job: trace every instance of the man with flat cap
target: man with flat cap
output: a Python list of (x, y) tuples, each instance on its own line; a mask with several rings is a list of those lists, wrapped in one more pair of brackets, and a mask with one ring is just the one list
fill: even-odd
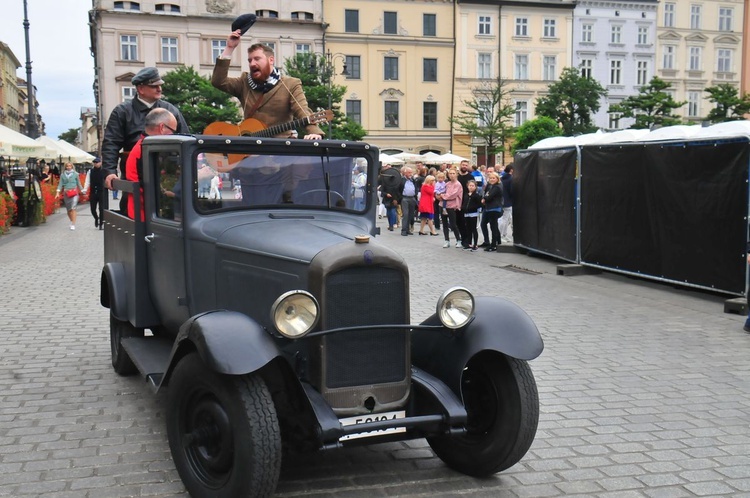
[[(232, 25), (232, 31), (228, 36), (226, 48), (216, 61), (211, 80), (213, 86), (239, 99), (244, 111), (244, 118), (255, 118), (267, 127), (288, 123), (297, 119), (303, 119), (313, 114), (308, 106), (301, 82), (298, 78), (282, 76), (274, 66), (274, 51), (269, 47), (259, 43), (251, 45), (248, 49), (249, 72), (244, 72), (238, 77), (228, 77), (228, 71), (233, 52), (239, 44), (241, 35), (245, 33), (255, 21), (255, 14), (245, 14), (237, 18)], [(315, 124), (306, 125), (305, 139), (321, 139), (324, 132)], [(291, 136), (290, 131), (277, 136), (286, 138)]]
[[(163, 82), (156, 67), (144, 67), (130, 80), (136, 88), (137, 96), (131, 100), (119, 104), (112, 112), (106, 124), (102, 145), (102, 159), (105, 176), (105, 184), (108, 189), (112, 189), (112, 180), (118, 177), (117, 170), (119, 161), (120, 170), (124, 179), (125, 163), (127, 156), (144, 131), (145, 116), (154, 108), (164, 108), (171, 112), (177, 119), (177, 132), (187, 134), (189, 129), (180, 111), (173, 105), (161, 99)], [(124, 195), (120, 205), (120, 209), (123, 213), (127, 200)]]

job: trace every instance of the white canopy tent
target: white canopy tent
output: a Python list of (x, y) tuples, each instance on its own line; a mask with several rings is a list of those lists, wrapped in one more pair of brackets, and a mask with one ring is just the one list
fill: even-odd
[(43, 155), (37, 156), (37, 159), (43, 159), (47, 161), (54, 160), (58, 160), (62, 155), (63, 158), (68, 156), (69, 152), (57, 143), (59, 142), (48, 136), (40, 136), (35, 141), (43, 145), (46, 149), (46, 153)]
[(462, 161), (466, 161), (467, 159), (463, 157), (451, 153), (447, 153), (442, 155), (438, 156), (439, 163), (457, 164)]
[(397, 154), (393, 154), (393, 157), (400, 159), (405, 162), (409, 163), (410, 162), (415, 162), (422, 161), (423, 159), (422, 155), (405, 152), (402, 152)]
[(380, 153), (379, 159), (382, 165), (383, 164), (392, 164), (390, 165), (399, 164), (404, 164), (404, 161), (400, 159), (390, 155), (384, 153)]
[(24, 160), (33, 157), (42, 158), (47, 152), (46, 147), (42, 144), (26, 136), (7, 127), (0, 125), (0, 156), (8, 156), (12, 159)]
[(63, 140), (56, 140), (57, 144), (62, 148), (68, 151), (67, 154), (62, 154), (62, 161), (69, 161), (75, 163), (88, 163), (92, 162), (96, 157)]
[(421, 155), (423, 159), (422, 159), (425, 164), (439, 164), (441, 163), (440, 159), (440, 155), (435, 153), (431, 151), (429, 151)]

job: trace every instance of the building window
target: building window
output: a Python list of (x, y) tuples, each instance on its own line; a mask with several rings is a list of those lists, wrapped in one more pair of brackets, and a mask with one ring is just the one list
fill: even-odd
[(662, 69), (675, 69), (674, 59), (675, 57), (675, 46), (669, 45), (664, 45), (663, 50)]
[(620, 25), (612, 25), (611, 28), (611, 35), (610, 42), (613, 44), (620, 44), (622, 40), (622, 26)]
[(556, 19), (545, 18), (543, 22), (543, 38), (556, 38)]
[(690, 25), (691, 29), (695, 30), (701, 28), (701, 9), (702, 9), (701, 5), (691, 4), (691, 10)]
[(384, 80), (399, 80), (398, 71), (398, 57), (384, 57)]
[(137, 35), (121, 35), (120, 38), (121, 60), (126, 61), (138, 61), (138, 56)]
[(299, 43), (295, 44), (295, 53), (298, 54), (307, 54), (311, 53), (311, 45), (306, 43)]
[(361, 61), (360, 56), (351, 56), (347, 55), (345, 59), (346, 66), (347, 72), (346, 79), (361, 79)]
[(593, 24), (583, 24), (581, 27), (581, 42), (585, 43), (589, 43), (593, 42)]
[(490, 53), (478, 53), (477, 56), (478, 56), (477, 77), (480, 79), (488, 79), (492, 78), (492, 70), (491, 66), (492, 56)]
[(687, 113), (688, 117), (700, 117), (700, 107), (701, 93), (697, 91), (687, 91), (688, 109)]
[(689, 47), (689, 62), (688, 66), (690, 71), (697, 71), (701, 70), (702, 64), (702, 51), (701, 47)]
[(478, 15), (478, 35), (492, 35), (491, 24), (491, 16)]
[(528, 37), (528, 18), (516, 18), (515, 23), (515, 36), (520, 37)]
[(423, 102), (423, 128), (437, 128), (437, 102)]
[(399, 101), (384, 101), (384, 109), (385, 127), (390, 128), (399, 127)]
[(649, 42), (649, 28), (645, 26), (639, 26), (638, 29), (637, 39), (637, 43), (641, 45), (647, 45)]
[(140, 3), (131, 1), (115, 1), (113, 6), (115, 10), (125, 10), (140, 11)]
[(264, 9), (262, 10), (256, 10), (255, 13), (257, 17), (274, 18), (278, 18), (278, 12), (273, 10), (270, 10)]
[(556, 56), (543, 56), (543, 80), (552, 81), (556, 79)]
[(523, 125), (528, 119), (528, 101), (516, 101), (515, 110), (515, 126), (517, 127)]
[(639, 60), (641, 61), (637, 61), (637, 67), (636, 80), (637, 84), (643, 86), (648, 84), (649, 78), (648, 61)]
[(719, 9), (719, 31), (732, 31), (733, 27), (733, 8), (721, 7)]
[(423, 61), (423, 82), (437, 82), (437, 59), (433, 58), (424, 58)]
[(423, 36), (432, 36), (432, 37), (436, 36), (436, 14), (423, 14)]
[(622, 60), (610, 60), (610, 79), (609, 83), (612, 85), (622, 85)]
[(359, 10), (345, 9), (345, 32), (350, 33), (359, 33)]
[(608, 117), (609, 119), (609, 129), (617, 129), (621, 128), (619, 123), (621, 119), (622, 115), (622, 113), (609, 113)]
[(300, 11), (296, 12), (292, 12), (290, 17), (294, 20), (301, 20), (310, 21), (314, 20), (314, 17), (312, 13), (303, 11)]
[(274, 54), (275, 54), (275, 42), (270, 42), (261, 42), (265, 45), (271, 49)]
[(477, 102), (477, 127), (487, 127), (491, 124), (493, 115), (492, 110), (492, 105), (491, 101), (485, 100), (481, 100)]
[(514, 74), (514, 78), (518, 80), (528, 80), (528, 55), (515, 55)]
[(717, 72), (732, 72), (732, 49), (718, 49), (717, 54)]
[(675, 19), (675, 12), (676, 4), (669, 2), (664, 4), (664, 27), (674, 27)]
[(179, 5), (172, 4), (163, 4), (155, 4), (155, 13), (180, 13), (181, 9)]
[(226, 47), (226, 40), (218, 39), (211, 40), (212, 60), (216, 60), (221, 56), (223, 52)]
[(580, 65), (580, 71), (581, 77), (590, 79), (592, 78), (593, 62), (591, 59), (582, 59)]
[(126, 102), (131, 100), (136, 97), (137, 93), (135, 87), (129, 86), (127, 86), (122, 88), (122, 102)]
[(174, 63), (178, 62), (178, 43), (176, 37), (161, 37), (161, 52), (162, 62)]
[(356, 123), (360, 125), (362, 121), (361, 100), (346, 100), (346, 113), (347, 117)]
[(397, 34), (397, 12), (384, 12), (384, 34)]

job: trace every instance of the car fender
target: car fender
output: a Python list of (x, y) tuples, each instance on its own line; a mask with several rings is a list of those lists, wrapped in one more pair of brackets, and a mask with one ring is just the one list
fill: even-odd
[[(412, 333), (412, 360), (414, 365), (436, 376), (451, 387), (456, 394), (460, 395), (460, 385), (461, 373), (471, 358), (482, 351), (495, 351), (517, 359), (530, 360), (540, 356), (544, 346), (542, 338), (536, 326), (529, 316), (519, 307), (506, 299), (495, 297), (476, 297), (475, 302), (475, 311), (473, 320), (462, 329), (452, 330), (445, 328), (441, 330), (415, 329)], [(441, 325), (437, 315), (431, 315), (422, 325)]]
[(105, 264), (102, 270), (100, 282), (100, 304), (104, 307), (109, 308), (112, 316), (121, 321), (128, 321), (127, 308), (127, 286), (125, 268), (121, 263), (111, 262)]
[(221, 374), (234, 375), (243, 375), (259, 370), (275, 358), (282, 354), (271, 337), (257, 322), (246, 315), (235, 311), (217, 310), (199, 314), (190, 318), (181, 326), (173, 348), (165, 381), (167, 380), (178, 360), (190, 350), (196, 350), (208, 367)]

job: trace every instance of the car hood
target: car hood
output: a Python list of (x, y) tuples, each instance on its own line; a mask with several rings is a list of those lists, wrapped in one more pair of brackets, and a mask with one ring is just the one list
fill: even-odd
[(333, 221), (307, 219), (296, 217), (295, 218), (260, 221), (237, 225), (222, 232), (217, 239), (217, 246), (228, 250), (245, 252), (309, 263), (321, 250), (347, 240), (353, 240), (358, 235), (367, 235), (361, 225), (339, 220)]

